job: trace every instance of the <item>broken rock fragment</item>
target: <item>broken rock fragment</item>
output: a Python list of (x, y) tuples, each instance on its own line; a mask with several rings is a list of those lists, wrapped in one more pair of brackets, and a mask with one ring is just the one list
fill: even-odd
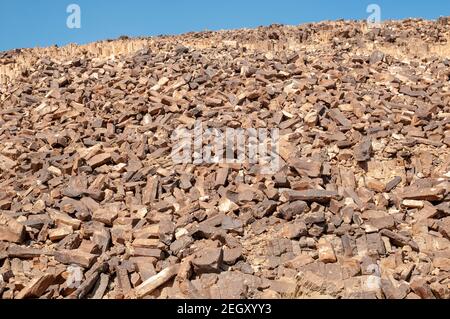
[(372, 153), (372, 143), (370, 139), (366, 138), (365, 140), (357, 144), (354, 148), (354, 157), (357, 162), (365, 162), (369, 160), (370, 160)]
[(192, 260), (192, 264), (195, 272), (199, 274), (204, 273), (218, 273), (221, 271), (220, 268), (223, 261), (223, 250), (220, 248), (207, 248), (195, 254), (197, 257)]
[(54, 255), (56, 260), (64, 264), (68, 265), (73, 264), (78, 265), (84, 268), (88, 268), (93, 265), (93, 264), (97, 258), (97, 256), (80, 250), (62, 250), (61, 251), (57, 251)]
[(0, 241), (4, 241), (16, 243), (21, 243), (25, 238), (26, 234), (24, 226), (12, 218), (7, 216), (0, 213)]
[[(331, 21), (288, 27), (280, 25), (222, 32), (200, 32), (170, 37), (126, 38), (66, 48), (11, 50), (0, 55), (0, 298), (105, 299), (152, 298), (367, 298), (388, 299), (449, 298), (448, 284), (450, 237), (450, 144), (448, 60), (449, 18), (434, 21), (419, 19), (385, 22), (382, 29), (366, 30), (365, 21)], [(69, 287), (68, 277), (74, 269), (78, 270), (76, 287)]]
[(326, 239), (322, 238), (321, 238), (318, 243), (318, 247), (317, 245), (319, 256), (319, 260), (325, 263), (333, 263), (337, 261), (333, 246)]

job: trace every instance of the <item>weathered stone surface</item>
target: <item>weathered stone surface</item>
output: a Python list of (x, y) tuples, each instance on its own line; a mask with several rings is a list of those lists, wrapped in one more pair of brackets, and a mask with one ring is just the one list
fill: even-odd
[(384, 229), (379, 233), (382, 235), (387, 237), (391, 239), (391, 242), (395, 245), (402, 247), (406, 245), (408, 245), (414, 250), (419, 251), (419, 248), (417, 244), (412, 240), (402, 235), (393, 232), (389, 230)]
[(297, 239), (303, 236), (307, 236), (307, 225), (303, 222), (299, 221), (299, 222), (295, 221), (295, 222), (287, 224), (284, 225), (280, 233), (282, 237), (290, 239)]
[(411, 288), (420, 298), (425, 299), (436, 299), (429, 286), (426, 281), (426, 280), (419, 278), (415, 278), (411, 281), (410, 286)]
[(317, 247), (319, 256), (319, 261), (321, 261), (325, 263), (333, 263), (337, 261), (333, 246), (324, 238), (321, 238), (318, 243)]
[(93, 264), (97, 258), (97, 256), (80, 250), (63, 250), (61, 251), (57, 251), (54, 255), (56, 260), (64, 264), (70, 265), (71, 264), (75, 264), (85, 268), (88, 268), (93, 265)]
[(243, 255), (242, 249), (241, 247), (237, 247), (235, 248), (230, 248), (232, 249), (225, 248), (223, 251), (223, 262), (228, 265), (232, 265), (236, 264), (237, 261), (242, 258), (242, 253)]
[(93, 220), (101, 222), (105, 224), (105, 225), (112, 226), (114, 221), (118, 216), (118, 212), (112, 210), (106, 209), (99, 209), (95, 211), (94, 210), (92, 217)]
[(223, 250), (220, 248), (207, 248), (196, 254), (196, 258), (192, 259), (192, 264), (195, 272), (199, 274), (204, 273), (216, 273), (220, 272), (220, 268), (222, 264), (223, 260)]
[(0, 214), (0, 241), (4, 241), (16, 243), (20, 243), (25, 240), (26, 233), (25, 231), (25, 227), (21, 224), (12, 218)]
[(332, 199), (336, 199), (339, 197), (337, 193), (333, 191), (321, 190), (309, 190), (299, 191), (289, 190), (284, 192), (283, 191), (283, 195), (286, 199), (286, 200), (291, 202), (294, 201), (320, 202), (328, 202)]
[(287, 203), (279, 207), (278, 215), (279, 217), (287, 220), (291, 220), (293, 218), (297, 215), (299, 215), (307, 211), (308, 207), (307, 203), (303, 201), (292, 201), (294, 202)]
[[(385, 21), (379, 29), (367, 30), (366, 21), (334, 21), (289, 27), (278, 25), (251, 29), (135, 39), (125, 38), (85, 45), (0, 52), (0, 280), (0, 298), (246, 298), (390, 298), (395, 299), (448, 298), (448, 279), (450, 252), (450, 165), (448, 53), (449, 26), (447, 18), (432, 22), (419, 19)], [(265, 146), (257, 129), (279, 129), (279, 140), (269, 156), (280, 163), (268, 171), (269, 155), (237, 161), (221, 161), (220, 156), (238, 156), (240, 151)], [(229, 139), (218, 149), (209, 148), (217, 143), (205, 130), (244, 132), (245, 145), (232, 145)], [(81, 270), (80, 285), (73, 289), (64, 282), (74, 270)], [(175, 161), (174, 154), (187, 151), (186, 161)], [(210, 150), (219, 160), (210, 162), (205, 156)], [(198, 122), (203, 124), (203, 135), (195, 135)]]
[(407, 191), (402, 194), (402, 198), (408, 200), (418, 200), (437, 201), (442, 200), (445, 193), (445, 189), (443, 188), (423, 188), (425, 189), (420, 189)]
[(370, 139), (365, 139), (365, 140), (357, 144), (354, 149), (354, 157), (356, 161), (360, 162), (364, 162), (370, 160), (372, 152), (372, 143)]
[(24, 288), (23, 288), (15, 298), (16, 299), (23, 299), (32, 297), (36, 298), (41, 296), (54, 281), (55, 280), (54, 275), (50, 274), (45, 274), (32, 279), (31, 282)]

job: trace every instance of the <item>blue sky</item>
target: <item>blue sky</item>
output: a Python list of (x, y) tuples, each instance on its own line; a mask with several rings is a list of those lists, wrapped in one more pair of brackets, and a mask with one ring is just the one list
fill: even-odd
[[(135, 0), (0, 0), (0, 51), (16, 48), (57, 45), (64, 45), (70, 43), (86, 43), (99, 40), (116, 38), (122, 35), (135, 36), (147, 36), (163, 34), (177, 34), (193, 31), (229, 29), (267, 25), (274, 23), (297, 24), (326, 20), (345, 19), (366, 19), (369, 14), (365, 12), (368, 5), (374, 2), (380, 6), (383, 20), (416, 17), (435, 19), (441, 16), (450, 16), (450, 0), (428, 0), (424, 1), (408, 0), (271, 0)], [(67, 6), (74, 3), (81, 7), (81, 29), (69, 29), (65, 24), (69, 15), (66, 11)]]

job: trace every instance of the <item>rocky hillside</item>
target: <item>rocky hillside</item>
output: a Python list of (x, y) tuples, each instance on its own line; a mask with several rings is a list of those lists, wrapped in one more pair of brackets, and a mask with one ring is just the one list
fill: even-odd
[[(122, 38), (88, 45), (14, 50), (0, 53), (0, 298), (320, 298), (450, 298), (450, 19), (442, 18), (437, 21), (411, 20), (385, 22), (379, 29), (369, 29), (365, 22), (341, 21), (293, 26), (274, 25), (260, 28), (135, 39)], [(172, 134), (181, 128), (192, 130), (197, 122), (222, 131), (229, 129), (277, 129), (279, 166), (272, 174), (264, 171), (265, 161), (177, 163), (172, 157), (176, 147)], [(200, 142), (202, 151), (213, 141), (206, 137)]]

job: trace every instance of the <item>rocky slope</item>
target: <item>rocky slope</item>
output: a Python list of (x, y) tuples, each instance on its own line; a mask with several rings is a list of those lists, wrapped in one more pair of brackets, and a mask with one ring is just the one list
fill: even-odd
[[(176, 36), (106, 41), (88, 45), (17, 50), (0, 53), (0, 296), (4, 298), (376, 298), (450, 298), (450, 60), (450, 22), (446, 17), (435, 21), (413, 20), (385, 22), (380, 29), (369, 29), (364, 22), (341, 21), (295, 26), (272, 26), (249, 30), (192, 33)], [(280, 169), (270, 174), (263, 172), (264, 163), (174, 164), (172, 132), (180, 128), (193, 129), (196, 120), (220, 130), (228, 128), (279, 128)]]

